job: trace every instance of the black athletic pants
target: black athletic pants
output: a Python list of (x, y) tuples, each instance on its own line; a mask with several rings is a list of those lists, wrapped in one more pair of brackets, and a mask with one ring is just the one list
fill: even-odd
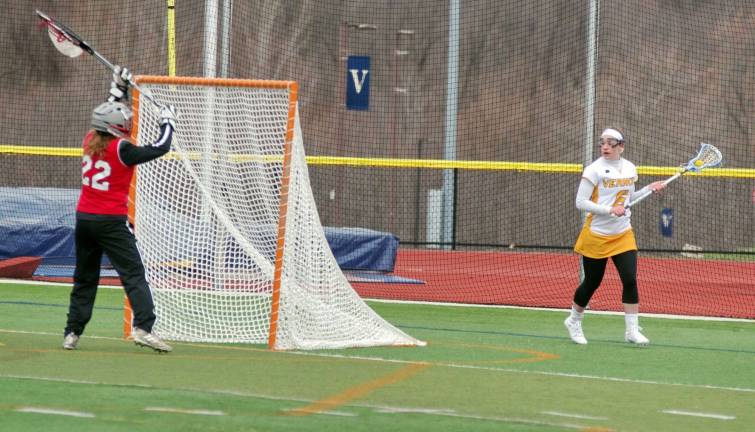
[[(577, 289), (574, 296), (574, 303), (583, 308), (587, 306), (592, 296), (601, 284), (607, 263), (608, 258), (596, 259), (581, 256), (584, 272), (584, 279)], [(639, 301), (636, 276), (637, 272), (637, 250), (631, 250), (611, 257), (618, 271), (623, 286), (622, 299), (622, 303), (629, 304), (637, 304)]]
[(133, 310), (133, 325), (151, 333), (155, 318), (153, 300), (145, 277), (145, 273), (141, 257), (136, 246), (136, 240), (128, 225), (125, 217), (118, 217), (77, 214), (75, 233), (76, 267), (74, 274), (74, 285), (71, 293), (67, 324), (65, 330), (65, 334), (72, 332), (80, 336), (91, 317), (100, 276), (100, 266), (103, 252), (107, 255), (120, 278)]

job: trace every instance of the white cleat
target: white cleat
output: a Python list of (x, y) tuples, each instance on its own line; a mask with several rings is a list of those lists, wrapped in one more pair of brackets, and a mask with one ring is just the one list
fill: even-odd
[(73, 350), (77, 349), (77, 345), (80, 337), (74, 333), (72, 332), (65, 335), (64, 340), (62, 347), (67, 350)]
[(640, 332), (641, 328), (639, 327), (634, 328), (628, 329), (625, 333), (625, 341), (629, 343), (640, 345), (648, 345), (650, 340), (646, 337)]
[(142, 329), (134, 327), (132, 332), (132, 336), (135, 344), (139, 346), (151, 348), (157, 352), (162, 353), (172, 352), (172, 347), (164, 342), (157, 336)]
[(567, 317), (564, 324), (568, 331), (571, 339), (574, 343), (578, 344), (583, 345), (587, 344), (587, 341), (582, 330), (581, 321), (572, 321), (571, 317)]

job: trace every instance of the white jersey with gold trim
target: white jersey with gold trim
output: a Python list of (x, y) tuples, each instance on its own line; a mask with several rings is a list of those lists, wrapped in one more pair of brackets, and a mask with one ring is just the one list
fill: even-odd
[[(622, 158), (615, 160), (607, 160), (601, 157), (585, 168), (582, 177), (592, 183), (594, 187), (590, 200), (598, 205), (612, 207), (621, 204), (627, 204), (635, 190), (635, 183), (638, 178), (636, 166), (631, 162)], [(602, 235), (614, 235), (622, 233), (631, 228), (630, 220), (631, 212), (628, 208), (625, 216), (617, 217), (607, 214), (589, 213), (586, 223), (592, 232)]]

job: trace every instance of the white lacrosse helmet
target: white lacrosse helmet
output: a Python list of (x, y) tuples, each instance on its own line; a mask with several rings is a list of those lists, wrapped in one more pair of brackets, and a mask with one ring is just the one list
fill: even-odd
[(132, 114), (131, 110), (124, 104), (120, 102), (107, 101), (101, 104), (94, 109), (92, 113), (91, 125), (95, 130), (112, 134), (118, 136), (125, 137), (130, 134)]

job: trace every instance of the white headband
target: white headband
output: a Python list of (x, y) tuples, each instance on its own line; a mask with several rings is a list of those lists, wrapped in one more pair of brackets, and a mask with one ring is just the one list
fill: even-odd
[(613, 138), (620, 142), (624, 142), (624, 137), (622, 133), (615, 129), (611, 128), (607, 128), (602, 132), (601, 137), (607, 136), (608, 137)]

